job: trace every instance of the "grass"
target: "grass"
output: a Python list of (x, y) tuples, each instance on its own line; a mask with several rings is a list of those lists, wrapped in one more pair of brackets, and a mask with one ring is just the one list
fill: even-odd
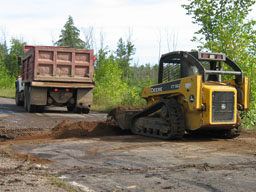
[(115, 108), (115, 107), (116, 106), (112, 105), (98, 104), (94, 103), (91, 108), (92, 111), (101, 112), (107, 113), (111, 111), (111, 110)]
[(118, 104), (112, 103), (112, 104), (108, 102), (107, 101), (104, 105), (102, 102), (100, 104), (96, 102), (95, 101), (91, 107), (92, 112), (93, 111), (100, 112), (108, 113), (113, 109), (117, 107), (132, 108), (142, 108), (146, 107), (146, 102), (137, 103), (135, 101), (134, 104), (128, 104), (130, 103), (122, 104)]
[(114, 107), (102, 105), (93, 104), (91, 107), (91, 110), (94, 111), (99, 112), (103, 112), (108, 113), (110, 111), (112, 111), (110, 110), (114, 108)]
[(0, 88), (0, 97), (9, 98), (15, 98), (15, 88)]
[(47, 178), (51, 183), (53, 185), (65, 190), (65, 191), (72, 192), (83, 192), (80, 190), (75, 188), (68, 184), (64, 181), (54, 176), (50, 175), (48, 175)]

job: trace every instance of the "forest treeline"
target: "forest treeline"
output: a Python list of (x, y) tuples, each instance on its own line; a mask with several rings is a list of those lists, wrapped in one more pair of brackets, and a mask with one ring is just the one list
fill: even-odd
[[(243, 69), (244, 75), (250, 77), (250, 111), (240, 113), (245, 125), (256, 126), (256, 82), (255, 78), (256, 72), (256, 21), (247, 17), (255, 4), (255, 0), (227, 0), (223, 1), (207, 0), (189, 0), (182, 7), (187, 11), (187, 15), (192, 17), (192, 22), (200, 27), (191, 40), (197, 43), (196, 51), (223, 52)], [(135, 106), (140, 106), (146, 104), (141, 97), (142, 88), (157, 82), (158, 70), (157, 64), (153, 65), (145, 64), (135, 64), (132, 59), (136, 51), (136, 47), (131, 40), (131, 36), (126, 39), (120, 38), (117, 43), (115, 50), (111, 50), (106, 46), (102, 45), (96, 53), (95, 75), (94, 104), (113, 107), (118, 105)], [(14, 83), (19, 71), (17, 63), (17, 57), (23, 54), (23, 47), (26, 43), (18, 39), (12, 38), (8, 48), (6, 41), (1, 42), (0, 47), (0, 88), (9, 87), (13, 87)], [(85, 40), (80, 40), (80, 30), (74, 24), (72, 17), (70, 15), (62, 30), (59, 39), (52, 45), (61, 46), (69, 46), (75, 48), (93, 48), (91, 37), (93, 30), (88, 30)]]

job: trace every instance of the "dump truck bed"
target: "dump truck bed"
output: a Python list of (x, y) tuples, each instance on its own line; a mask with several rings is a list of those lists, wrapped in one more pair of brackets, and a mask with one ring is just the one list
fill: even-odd
[(94, 65), (94, 59), (93, 50), (84, 50), (76, 49), (65, 47), (43, 46), (26, 46), (24, 50), (25, 53), (23, 59), (23, 72), (22, 77), (24, 83), (29, 82), (35, 81), (56, 82), (68, 82), (93, 83)]

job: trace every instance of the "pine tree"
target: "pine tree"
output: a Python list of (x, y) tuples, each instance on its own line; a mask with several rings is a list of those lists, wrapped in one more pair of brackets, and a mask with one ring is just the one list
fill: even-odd
[(73, 48), (81, 49), (85, 48), (85, 42), (79, 38), (80, 32), (80, 30), (76, 27), (74, 25), (73, 17), (69, 16), (68, 20), (61, 31), (61, 35), (59, 36), (59, 40), (54, 43), (55, 45), (60, 46), (67, 46)]
[(123, 75), (122, 73), (123, 80), (125, 77), (127, 81), (128, 79), (129, 70), (130, 66), (130, 62), (132, 59), (132, 55), (136, 54), (135, 53), (135, 48), (133, 43), (129, 40), (125, 43), (122, 38), (120, 38), (117, 44), (117, 49), (115, 53), (116, 53), (116, 59), (120, 68), (121, 68)]

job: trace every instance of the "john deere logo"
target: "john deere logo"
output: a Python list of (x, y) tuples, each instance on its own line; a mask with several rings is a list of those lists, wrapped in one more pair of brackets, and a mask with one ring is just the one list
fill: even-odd
[(163, 90), (163, 88), (161, 87), (157, 87), (159, 88), (151, 88), (151, 93), (162, 92)]
[(151, 93), (163, 92), (167, 91), (176, 90), (180, 88), (180, 80), (176, 80), (178, 81), (169, 82), (162, 84), (154, 86), (150, 88)]

